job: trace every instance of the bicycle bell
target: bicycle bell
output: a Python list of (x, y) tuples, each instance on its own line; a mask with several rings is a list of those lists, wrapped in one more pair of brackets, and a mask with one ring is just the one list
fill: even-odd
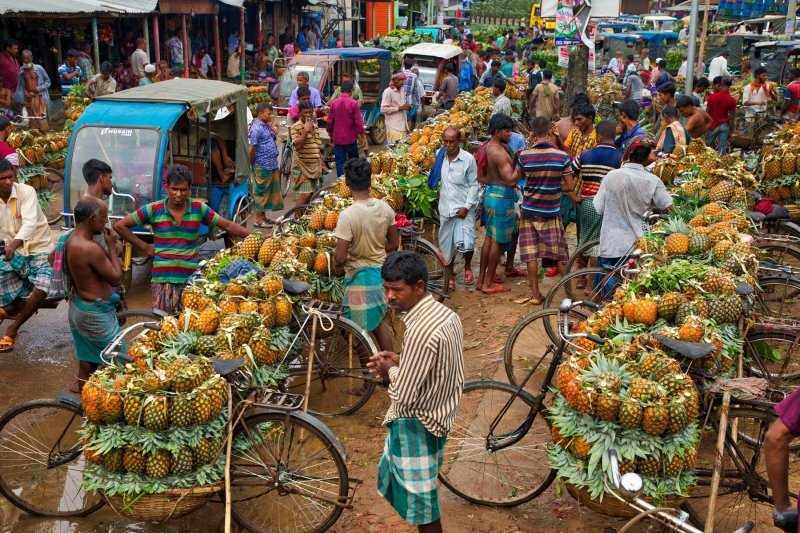
[(620, 480), (619, 491), (621, 496), (626, 499), (632, 500), (638, 497), (643, 492), (643, 482), (641, 477), (635, 473), (630, 472), (623, 475)]

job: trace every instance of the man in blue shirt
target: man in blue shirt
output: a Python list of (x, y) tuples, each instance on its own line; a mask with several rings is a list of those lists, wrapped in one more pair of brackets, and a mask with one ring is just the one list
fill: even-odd
[(79, 54), (75, 49), (69, 49), (66, 55), (65, 61), (58, 69), (59, 78), (61, 86), (62, 97), (69, 95), (73, 85), (79, 85), (84, 72), (77, 66)]
[(319, 91), (315, 88), (309, 86), (309, 76), (307, 72), (301, 71), (296, 74), (297, 86), (290, 95), (288, 103), (289, 107), (293, 106), (298, 103), (297, 92), (297, 88), (302, 87), (308, 87), (311, 93), (310, 101), (314, 110), (322, 106), (322, 100)]
[(614, 105), (616, 109), (616, 115), (618, 123), (617, 128), (618, 136), (615, 141), (615, 145), (620, 149), (624, 151), (627, 147), (630, 141), (638, 136), (646, 135), (646, 132), (638, 125), (639, 110), (640, 112), (639, 103), (632, 99), (627, 99), (622, 102)]
[(462, 92), (471, 90), (473, 87), (473, 83), (474, 69), (472, 64), (469, 60), (470, 51), (466, 48), (461, 55), (459, 70), (459, 90)]

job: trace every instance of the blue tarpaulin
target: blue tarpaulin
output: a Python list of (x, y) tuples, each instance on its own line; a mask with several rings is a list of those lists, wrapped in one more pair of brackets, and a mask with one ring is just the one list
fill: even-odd
[(625, 42), (635, 42), (640, 39), (645, 41), (649, 44), (660, 45), (667, 40), (678, 40), (678, 33), (674, 32), (641, 31), (639, 32), (602, 34), (605, 39), (615, 39), (622, 40)]
[(339, 48), (316, 50), (305, 55), (320, 56), (320, 55), (329, 56), (338, 56), (342, 59), (351, 60), (369, 60), (373, 59), (384, 60), (391, 60), (391, 52), (387, 49), (368, 47), (349, 47), (345, 48)]

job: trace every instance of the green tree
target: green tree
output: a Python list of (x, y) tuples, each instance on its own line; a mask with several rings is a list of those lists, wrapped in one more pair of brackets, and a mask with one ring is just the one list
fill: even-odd
[(589, 56), (587, 47), (583, 45), (578, 45), (571, 48), (567, 76), (567, 84), (565, 97), (562, 103), (562, 113), (566, 114), (568, 110), (569, 104), (575, 94), (583, 93), (587, 93), (588, 89), (588, 60)]
[(480, 0), (472, 4), (471, 13), (474, 16), (504, 17), (519, 18), (527, 18), (530, 14), (531, 9), (533, 4), (533, 0)]

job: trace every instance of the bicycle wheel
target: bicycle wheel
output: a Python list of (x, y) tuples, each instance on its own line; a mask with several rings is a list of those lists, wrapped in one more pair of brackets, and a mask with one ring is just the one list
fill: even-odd
[[(509, 335), (504, 348), (504, 366), (509, 383), (516, 386), (523, 381), (533, 367), (538, 365), (537, 370), (526, 385), (526, 390), (532, 394), (537, 394), (551, 363), (554, 352), (561, 342), (561, 337), (558, 331), (558, 322), (559, 312), (558, 308), (543, 308), (528, 314), (518, 321)], [(574, 309), (569, 314), (569, 321), (575, 323), (585, 320), (586, 316)], [(569, 343), (566, 348), (571, 349)]]
[[(517, 388), (505, 383), (490, 381), (465, 383), (458, 414), (445, 446), (445, 456), (439, 479), (455, 494), (473, 503), (497, 507), (511, 507), (530, 501), (547, 489), (555, 478), (556, 472), (548, 467), (547, 445), (551, 442), (549, 425), (541, 412), (537, 412), (532, 425), (519, 442), (498, 451), (492, 451), (487, 448), (490, 427), (508, 401), (518, 392)], [(516, 430), (525, 420), (537, 403), (537, 398), (522, 390), (499, 421), (493, 433), (493, 437), (500, 437)]]
[(424, 239), (433, 244), (439, 243), (438, 238), (440, 223), (437, 218), (421, 216), (423, 217), (414, 217), (412, 221), (415, 227), (421, 231), (419, 237)]
[[(714, 527), (716, 531), (733, 531), (749, 519), (758, 524), (770, 524), (773, 507), (767, 490), (769, 486), (766, 470), (763, 445), (764, 435), (775, 418), (774, 413), (754, 408), (732, 408), (729, 413), (725, 449), (722, 459), (722, 472), (714, 516)], [(717, 420), (712, 423), (713, 429), (703, 432), (698, 449), (698, 484), (691, 490), (691, 495), (683, 507), (697, 527), (704, 528), (708, 515), (708, 506), (718, 424)], [(800, 481), (800, 470), (794, 468), (798, 460), (795, 454), (790, 454), (789, 487), (796, 487)], [(754, 444), (743, 445), (736, 442), (731, 433), (732, 426), (737, 426), (740, 434), (756, 436)]]
[[(318, 324), (316, 344), (308, 402), (308, 409), (311, 413), (324, 416), (348, 415), (355, 412), (367, 403), (376, 386), (376, 382), (368, 372), (367, 364), (370, 356), (378, 352), (369, 336), (353, 323), (346, 319), (333, 320), (333, 328), (329, 331), (324, 331)], [(310, 341), (311, 332), (310, 327), (304, 330), (299, 341), (304, 343), (298, 355), (289, 364), (291, 375), (288, 388), (290, 393), (305, 394), (309, 356), (311, 352)]]
[(788, 276), (770, 276), (768, 277), (759, 278), (758, 283), (760, 290), (758, 297), (765, 317), (776, 318), (792, 318), (800, 316), (800, 279)]
[[(752, 375), (767, 378), (771, 385), (779, 389), (792, 390), (800, 386), (800, 354), (797, 353), (800, 349), (797, 345), (797, 335), (787, 332), (757, 332), (747, 335), (744, 344), (744, 356)], [(760, 361), (767, 373), (766, 377), (757, 361)]]
[(426, 265), (428, 270), (428, 290), (437, 301), (441, 302), (449, 295), (451, 277), (438, 250), (431, 244), (423, 239), (417, 239), (413, 251), (422, 258)]
[[(588, 300), (600, 304), (604, 303), (604, 299), (602, 298), (601, 291), (593, 288), (596, 278), (602, 280), (610, 274), (607, 270), (600, 268), (586, 268), (566, 274), (558, 283), (553, 286), (547, 294), (543, 303), (543, 307), (551, 307), (560, 305), (561, 301), (565, 299), (569, 299), (574, 301), (583, 300)], [(586, 288), (579, 288), (578, 285), (581, 280), (585, 280)]]
[(103, 506), (104, 501), (100, 495), (84, 492), (81, 486), (86, 461), (82, 454), (80, 437), (77, 432), (83, 422), (83, 418), (78, 408), (60, 401), (47, 399), (28, 402), (15, 406), (0, 418), (0, 492), (17, 507), (34, 516), (57, 518), (86, 516)]
[(778, 269), (782, 271), (788, 269), (790, 273), (800, 272), (800, 249), (792, 245), (786, 244), (770, 244), (772, 245), (760, 246), (758, 247), (763, 256), (760, 261), (760, 270)]
[(588, 241), (581, 246), (577, 248), (569, 258), (566, 265), (565, 272), (568, 274), (575, 271), (587, 268), (587, 263), (585, 255), (589, 252), (598, 247), (599, 243), (599, 239)]
[(63, 202), (63, 197), (64, 181), (62, 172), (51, 168), (45, 169), (48, 180), (47, 191), (49, 195), (49, 199), (45, 210), (45, 214), (48, 224), (52, 226), (56, 224), (62, 220)]
[(800, 238), (800, 226), (790, 221), (784, 220), (780, 220), (776, 221), (764, 222), (763, 229), (767, 234), (787, 235)]
[(331, 502), (342, 501), (348, 496), (349, 480), (343, 458), (330, 438), (316, 425), (302, 417), (289, 413), (266, 412), (248, 416), (236, 426), (231, 457), (231, 504), (233, 517), (241, 525), (253, 533), (280, 531), (285, 532), (321, 532), (331, 527), (341, 515), (343, 507)]
[[(134, 309), (121, 312), (116, 315), (121, 328), (121, 330), (136, 324), (145, 322), (152, 323), (160, 323), (163, 317), (151, 311)], [(143, 331), (139, 328), (128, 333), (123, 339), (125, 346), (129, 347), (136, 337)]]

